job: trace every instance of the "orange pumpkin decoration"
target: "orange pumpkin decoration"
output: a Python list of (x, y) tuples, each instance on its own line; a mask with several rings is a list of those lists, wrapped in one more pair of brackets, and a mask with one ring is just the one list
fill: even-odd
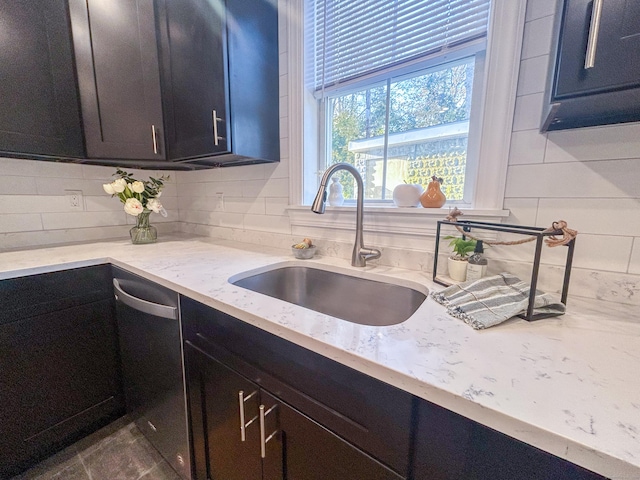
[(428, 185), (424, 193), (420, 197), (420, 202), (424, 208), (439, 208), (443, 206), (446, 202), (446, 198), (443, 192), (441, 191), (440, 186), (443, 180), (434, 176), (433, 176), (431, 181)]

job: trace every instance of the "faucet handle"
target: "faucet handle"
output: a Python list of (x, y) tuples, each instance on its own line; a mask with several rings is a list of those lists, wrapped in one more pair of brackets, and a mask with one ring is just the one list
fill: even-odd
[(377, 249), (366, 247), (362, 247), (359, 251), (360, 256), (366, 260), (371, 260), (375, 259), (380, 258), (381, 254), (381, 251)]

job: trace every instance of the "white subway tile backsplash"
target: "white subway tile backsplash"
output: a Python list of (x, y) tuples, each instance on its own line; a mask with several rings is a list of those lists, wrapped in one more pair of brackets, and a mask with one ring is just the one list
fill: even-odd
[(209, 215), (209, 219), (208, 223), (214, 225), (223, 227), (236, 228), (244, 228), (244, 216), (243, 214), (224, 212), (210, 212)]
[(528, 0), (527, 4), (526, 15), (526, 21), (528, 22), (545, 16), (552, 15), (556, 12), (557, 0)]
[(521, 57), (523, 60), (543, 55), (549, 55), (551, 48), (554, 16), (546, 16), (530, 21), (526, 22), (524, 30), (524, 37)]
[(544, 55), (521, 61), (517, 92), (519, 96), (527, 95), (535, 93), (543, 93), (545, 90), (547, 78), (547, 68), (549, 60), (549, 55)]
[(528, 130), (538, 129), (540, 125), (544, 95), (543, 93), (519, 96), (516, 99), (513, 127), (513, 131)]
[(244, 182), (243, 185), (242, 196), (251, 198), (254, 197), (279, 197), (288, 198), (289, 194), (289, 183), (288, 178), (273, 178), (266, 180), (255, 180)]
[(263, 215), (266, 213), (265, 202), (264, 198), (227, 197), (226, 197), (224, 198), (224, 211), (231, 213)]
[(215, 194), (211, 192), (219, 191), (219, 187), (222, 182), (211, 182), (207, 183), (187, 183), (179, 185), (179, 197), (203, 197)]
[(284, 0), (278, 0), (277, 4), (278, 6), (278, 38), (279, 52), (282, 53), (286, 52), (288, 49), (288, 24), (287, 17), (289, 14), (288, 1)]
[(281, 158), (280, 162), (267, 165), (266, 168), (266, 179), (285, 178), (289, 178), (289, 158)]
[[(215, 184), (204, 184), (207, 188), (206, 196), (215, 196), (220, 192), (224, 194), (224, 196), (239, 197), (243, 196), (243, 190), (245, 182), (241, 181), (226, 181), (224, 182), (219, 182)], [(264, 182), (264, 180), (250, 180), (257, 182)]]
[(503, 223), (531, 226), (537, 226), (536, 223), (538, 204), (538, 198), (507, 198), (504, 202), (504, 208), (510, 211), (509, 217)]
[(511, 138), (511, 144), (509, 156), (509, 165), (532, 164), (543, 163), (545, 156), (545, 151), (547, 142), (546, 135), (541, 133), (537, 130), (525, 130), (513, 132)]
[[(15, 176), (5, 175), (4, 172), (0, 177), (0, 194), (5, 195), (34, 195), (38, 194), (35, 177)], [(1, 166), (4, 166), (4, 162), (2, 162)]]
[(82, 178), (82, 169), (81, 165), (75, 164), (46, 161), (40, 161), (20, 159), (1, 158), (2, 164), (2, 174), (6, 175), (44, 177)]
[[(585, 161), (611, 159), (640, 159), (640, 122), (631, 124), (585, 128), (552, 132), (548, 134), (547, 154), (544, 161), (551, 163), (556, 162)], [(635, 168), (632, 172), (638, 172)]]
[(93, 212), (81, 211), (83, 212), (63, 213), (42, 213), (42, 222), (44, 230), (69, 229), (91, 227), (97, 227), (117, 225), (121, 225), (126, 223), (127, 214), (123, 211), (113, 212), (115, 211)]
[(82, 171), (82, 177), (86, 179), (95, 179), (103, 181), (105, 183), (112, 181), (116, 178), (112, 175), (116, 173), (116, 168), (111, 166), (84, 165), (81, 165)]
[[(280, 96), (279, 99), (279, 110), (281, 113), (281, 119), (283, 118), (282, 115), (286, 115), (288, 111), (288, 96)], [(280, 136), (282, 137), (284, 136), (288, 137), (288, 134), (285, 135), (285, 131), (281, 129), (280, 132)]]
[(209, 212), (214, 211), (214, 201), (212, 197), (198, 196), (193, 197), (191, 196), (182, 196), (178, 198), (178, 207), (181, 213), (181, 218), (183, 211), (191, 210), (195, 210)]
[(285, 116), (285, 117), (281, 116), (279, 122), (279, 126), (280, 136), (283, 137), (289, 137), (289, 118)]
[(59, 178), (35, 177), (38, 195), (64, 195), (67, 190), (82, 191), (83, 195), (106, 195), (102, 186), (104, 182), (96, 179), (68, 178)]
[(290, 140), (288, 136), (284, 138), (281, 134), (280, 139), (280, 160), (284, 159), (289, 158), (289, 144)]
[(279, 75), (283, 75), (288, 73), (288, 55), (286, 51), (284, 51), (279, 54)]
[(628, 273), (640, 275), (640, 236), (634, 238), (633, 247), (632, 253), (629, 262)]
[[(602, 235), (592, 235), (579, 233), (575, 245), (573, 267), (577, 268), (598, 270), (625, 273), (627, 269), (631, 252), (633, 237)], [(566, 247), (545, 247), (545, 262), (557, 265), (564, 265), (566, 258)], [(594, 254), (594, 252), (599, 252), (599, 254)]]
[(279, 96), (284, 96), (287, 94), (288, 90), (288, 84), (289, 78), (288, 74), (284, 74), (279, 76)]
[(0, 214), (0, 233), (6, 233), (42, 230), (43, 227), (40, 214), (36, 213), (16, 213), (12, 214)]
[[(640, 200), (625, 198), (594, 198), (590, 199), (550, 198), (541, 198), (539, 202), (538, 219), (538, 226), (551, 225), (552, 221), (561, 220), (567, 221), (569, 227), (586, 234), (630, 236), (640, 236)], [(592, 251), (592, 255), (609, 255), (608, 251)]]
[(265, 212), (267, 215), (271, 215), (286, 216), (287, 214), (286, 209), (289, 204), (288, 198), (274, 197), (268, 197), (263, 200), (265, 200)]
[(254, 230), (287, 234), (291, 234), (291, 228), (288, 216), (264, 215), (256, 215), (248, 214), (244, 216), (244, 228), (247, 230)]
[(31, 213), (54, 212), (65, 212), (70, 211), (69, 200), (63, 196), (50, 196), (28, 195), (0, 195), (0, 214), (7, 214), (19, 212)]
[(123, 204), (117, 198), (113, 198), (107, 194), (102, 196), (84, 196), (84, 203), (86, 211), (123, 211)]
[[(259, 179), (264, 179), (264, 164), (253, 164), (255, 165), (250, 165), (230, 167), (226, 167), (218, 169), (219, 173), (217, 180), (222, 182), (229, 181), (241, 181)], [(199, 171), (194, 173), (200, 173)]]
[(640, 176), (636, 171), (638, 160), (609, 160), (596, 162), (579, 162), (525, 165), (515, 165), (508, 167), (506, 190), (505, 197), (547, 197), (556, 198), (561, 197), (596, 198), (600, 197), (617, 198), (640, 197), (640, 189), (638, 181)]

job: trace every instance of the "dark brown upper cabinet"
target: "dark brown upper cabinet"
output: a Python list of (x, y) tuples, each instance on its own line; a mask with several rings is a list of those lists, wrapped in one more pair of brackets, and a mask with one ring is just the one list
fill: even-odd
[(279, 160), (279, 121), (278, 20), (275, 2), (267, 0), (231, 0), (216, 2), (205, 0), (161, 0), (159, 4), (162, 73), (166, 131), (169, 156), (172, 160), (205, 166), (250, 163)]
[(550, 73), (547, 91), (547, 106), (543, 114), (541, 130), (546, 131), (627, 122), (640, 121), (640, 2), (633, 0), (566, 0), (559, 2), (555, 28), (557, 43), (550, 58)]
[(87, 153), (88, 158), (162, 160), (166, 158), (164, 147), (162, 106), (154, 6), (153, 0), (69, 0)]
[(33, 0), (14, 1), (2, 0), (0, 4), (0, 30), (3, 36), (0, 71), (0, 150), (4, 154), (15, 155), (19, 154), (64, 157), (82, 157), (84, 148), (73, 60), (73, 55), (66, 2), (45, 2)]
[(0, 153), (33, 158), (80, 159), (86, 163), (146, 168), (187, 169), (279, 161), (279, 121), (278, 18), (276, 3), (271, 0), (76, 0), (49, 2), (0, 0), (0, 29), (9, 33), (0, 68)]

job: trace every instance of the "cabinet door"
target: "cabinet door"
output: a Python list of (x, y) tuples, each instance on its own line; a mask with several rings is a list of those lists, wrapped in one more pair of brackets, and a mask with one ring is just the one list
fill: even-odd
[(0, 4), (0, 30), (5, 36), (2, 43), (2, 59), (0, 66), (0, 152), (21, 153), (73, 157), (82, 157), (84, 153), (76, 84), (74, 72), (71, 39), (69, 31), (69, 18), (65, 1), (45, 2), (37, 0), (10, 1), (2, 0)]
[(402, 478), (388, 468), (306, 416), (262, 390), (260, 399), (265, 412), (260, 442), (264, 444), (264, 480), (277, 480), (285, 478), (289, 480), (333, 480), (356, 479), (379, 480), (398, 480)]
[(209, 0), (169, 0), (163, 3), (164, 13), (161, 17), (166, 18), (166, 24), (161, 24), (164, 92), (167, 121), (167, 136), (170, 159), (190, 158), (228, 152), (227, 129), (228, 122), (227, 104), (225, 24), (225, 2), (220, 2), (217, 9)]
[[(210, 478), (214, 480), (260, 480), (262, 476), (262, 467), (260, 453), (258, 412), (259, 400), (259, 387), (216, 360), (195, 348), (187, 342), (185, 349), (189, 371), (190, 402), (192, 425), (194, 431), (195, 455), (198, 456), (198, 443), (205, 446), (206, 477), (201, 461), (196, 458), (196, 475), (198, 479)], [(202, 417), (202, 427), (204, 431), (204, 442), (199, 442), (197, 437), (201, 434), (196, 431), (200, 426), (193, 421), (194, 417)]]
[[(640, 2), (633, 0), (603, 1), (599, 25), (592, 25), (592, 11), (597, 2), (590, 0), (565, 0), (560, 37), (555, 93), (555, 99), (635, 87), (640, 86)], [(590, 29), (598, 32), (597, 39), (592, 46), (595, 50), (595, 60), (592, 68), (585, 68), (585, 57), (587, 50)]]
[(6, 478), (54, 451), (123, 413), (118, 371), (117, 337), (112, 300), (103, 300), (92, 303), (32, 317), (0, 325), (0, 423), (2, 430), (0, 437), (0, 478)]
[(603, 480), (601, 476), (569, 462), (484, 426), (467, 418), (423, 400), (418, 400), (418, 422), (415, 435), (414, 463), (413, 478), (417, 480), (548, 480)]
[(87, 153), (88, 158), (127, 159), (164, 159), (163, 124), (154, 6), (154, 0), (69, 0)]

